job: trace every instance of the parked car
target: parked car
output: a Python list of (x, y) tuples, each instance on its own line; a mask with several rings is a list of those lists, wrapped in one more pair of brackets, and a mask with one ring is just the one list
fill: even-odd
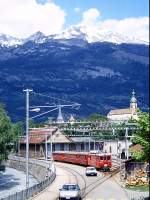
[(80, 200), (81, 198), (81, 193), (80, 188), (78, 184), (64, 184), (60, 190), (59, 188), (59, 200), (69, 200), (67, 199), (72, 200), (70, 199), (76, 200)]
[(88, 176), (92, 175), (97, 176), (97, 172), (95, 167), (87, 167), (85, 172), (86, 176)]

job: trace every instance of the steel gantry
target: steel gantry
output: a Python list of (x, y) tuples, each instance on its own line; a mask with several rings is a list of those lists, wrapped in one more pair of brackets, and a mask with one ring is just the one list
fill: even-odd
[[(119, 130), (125, 131), (124, 137), (125, 141), (125, 156), (127, 160), (129, 158), (128, 149), (128, 139), (129, 139), (135, 136), (129, 135), (129, 131), (135, 131), (140, 129), (137, 123), (133, 123), (125, 122), (124, 123), (120, 121), (119, 122), (105, 121), (106, 122), (100, 121), (96, 122), (96, 121), (77, 121), (72, 124), (69, 122), (59, 123), (55, 122), (51, 122), (51, 125), (55, 125), (55, 126), (59, 127), (60, 131), (63, 131), (65, 134), (65, 130), (72, 133), (68, 133), (67, 132), (67, 136), (74, 137), (72, 136), (79, 137), (95, 137), (95, 138), (98, 137), (103, 136), (106, 131), (112, 132), (112, 136), (115, 136), (115, 131), (121, 131)], [(95, 135), (95, 132), (99, 132), (97, 133)], [(75, 132), (76, 133), (73, 133), (71, 132)], [(90, 142), (89, 145), (90, 147)], [(108, 134), (107, 136), (109, 136)]]
[[(125, 130), (127, 134), (127, 130), (138, 130), (139, 128), (137, 124), (135, 123), (128, 123), (130, 122), (124, 123), (124, 124), (120, 122), (118, 123), (110, 122), (106, 121), (106, 122), (101, 121), (97, 122), (87, 121), (78, 121), (80, 122), (75, 122), (72, 124), (69, 122), (60, 123), (60, 124), (56, 122), (51, 122), (50, 125), (53, 125), (58, 126), (61, 131), (73, 131), (81, 133), (97, 131), (112, 131), (113, 135), (115, 134), (115, 130)], [(79, 134), (80, 136), (82, 135), (80, 134)]]

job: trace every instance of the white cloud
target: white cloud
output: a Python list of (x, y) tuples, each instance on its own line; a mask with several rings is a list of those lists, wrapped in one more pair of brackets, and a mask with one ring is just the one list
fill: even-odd
[(139, 17), (137, 18), (127, 18), (120, 20), (109, 19), (101, 22), (100, 21), (98, 29), (99, 28), (105, 30), (116, 32), (123, 34), (129, 37), (134, 37), (138, 38), (142, 40), (148, 41), (149, 39), (149, 18), (147, 17)]
[(78, 13), (79, 11), (80, 13), (80, 9), (81, 8), (78, 7), (74, 8), (74, 11)]
[(83, 17), (82, 24), (88, 25), (95, 24), (97, 22), (99, 15), (100, 17), (100, 12), (95, 8), (91, 8), (89, 9), (83, 13)]
[(127, 36), (131, 38), (131, 37), (133, 38), (134, 37), (140, 40), (149, 41), (149, 17), (135, 17), (127, 18), (119, 20), (115, 19), (99, 20), (100, 13), (97, 9), (93, 8), (91, 8), (83, 13), (82, 22), (81, 20), (80, 24), (86, 26), (93, 31), (95, 30), (96, 32), (101, 31), (110, 31), (119, 33)]
[(66, 14), (59, 6), (55, 4), (51, 1), (49, 1), (43, 5), (44, 4), (39, 4), (34, 0), (0, 0), (0, 33), (3, 33), (18, 37), (26, 37), (38, 31), (40, 31), (47, 35), (52, 34), (59, 33), (62, 29), (65, 22), (65, 18)]

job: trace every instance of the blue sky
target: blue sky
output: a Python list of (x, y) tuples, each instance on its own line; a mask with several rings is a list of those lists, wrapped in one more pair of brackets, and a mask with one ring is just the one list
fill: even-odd
[[(131, 17), (136, 17), (149, 16), (149, 0), (55, 0), (51, 1), (58, 5), (64, 10), (65, 10), (67, 14), (66, 19), (66, 26), (77, 23), (81, 20), (83, 12), (91, 8), (95, 8), (99, 10), (101, 14), (101, 19), (104, 20), (109, 18), (114, 19), (121, 19)], [(48, 0), (37, 0), (38, 3), (40, 3), (44, 4)], [(76, 8), (80, 8), (80, 12), (75, 12), (74, 9)]]

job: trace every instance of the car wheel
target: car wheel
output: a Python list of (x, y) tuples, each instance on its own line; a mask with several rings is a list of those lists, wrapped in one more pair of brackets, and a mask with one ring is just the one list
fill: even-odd
[(110, 168), (108, 168), (108, 172), (110, 172)]

